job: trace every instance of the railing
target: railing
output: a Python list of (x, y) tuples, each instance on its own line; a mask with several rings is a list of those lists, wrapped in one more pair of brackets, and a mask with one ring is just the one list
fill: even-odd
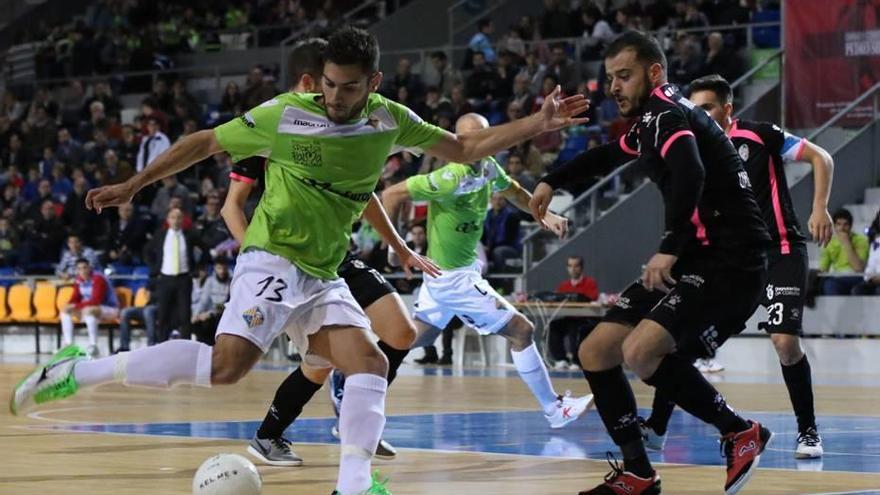
[(63, 85), (75, 81), (86, 83), (102, 82), (110, 80), (119, 81), (124, 81), (128, 79), (139, 77), (150, 77), (154, 81), (161, 76), (166, 76), (172, 74), (207, 74), (215, 79), (215, 84), (217, 89), (221, 89), (221, 76), (231, 74), (240, 75), (242, 71), (224, 71), (222, 66), (210, 66), (175, 68), (156, 70), (117, 72), (101, 75), (74, 77), (39, 79), (33, 82), (35, 86), (44, 86)]

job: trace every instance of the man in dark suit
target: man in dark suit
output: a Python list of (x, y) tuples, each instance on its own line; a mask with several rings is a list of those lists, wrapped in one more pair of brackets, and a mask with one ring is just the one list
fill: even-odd
[(158, 328), (157, 343), (167, 339), (172, 329), (178, 329), (182, 337), (188, 339), (190, 335), (192, 282), (191, 273), (196, 268), (194, 252), (197, 242), (195, 236), (182, 229), (183, 213), (179, 208), (173, 208), (168, 211), (166, 218), (168, 229), (160, 229), (156, 232), (146, 253), (151, 269), (151, 275), (156, 278), (156, 291), (155, 298), (158, 308)]
[(146, 223), (140, 218), (134, 215), (134, 206), (130, 202), (118, 207), (118, 216), (111, 223), (108, 239), (105, 248), (108, 263), (119, 263), (127, 265), (140, 264), (146, 239), (147, 229)]

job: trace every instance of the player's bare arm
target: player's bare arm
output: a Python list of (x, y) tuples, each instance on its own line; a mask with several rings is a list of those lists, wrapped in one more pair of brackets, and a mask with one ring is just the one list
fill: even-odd
[(398, 256), (405, 273), (408, 278), (412, 276), (411, 268), (416, 268), (429, 275), (435, 277), (440, 275), (440, 268), (428, 258), (419, 255), (411, 250), (397, 232), (382, 205), (377, 195), (373, 193), (363, 213), (363, 218), (373, 226), (383, 239)]
[[(531, 213), (530, 204), (532, 196), (528, 191), (521, 187), (518, 182), (513, 181), (508, 189), (501, 191), (501, 194), (511, 203), (523, 212)], [(535, 217), (535, 219), (543, 228), (552, 232), (557, 235), (560, 239), (564, 238), (568, 230), (568, 219), (551, 212), (549, 212), (542, 218)]]
[(826, 150), (808, 141), (804, 145), (802, 159), (811, 163), (814, 177), (814, 193), (812, 211), (808, 221), (808, 228), (815, 241), (821, 246), (825, 246), (833, 237), (833, 222), (828, 209), (828, 204), (832, 182), (834, 166), (833, 158)]
[(134, 195), (148, 185), (184, 170), (196, 163), (216, 153), (223, 151), (216, 138), (213, 130), (202, 130), (181, 139), (170, 148), (161, 154), (148, 166), (141, 171), (124, 182), (115, 185), (105, 186), (90, 190), (86, 197), (86, 208), (96, 210), (99, 214), (104, 207), (114, 207), (131, 201)]
[(239, 244), (243, 243), (248, 224), (244, 208), (247, 200), (253, 188), (252, 184), (236, 180), (231, 180), (225, 201), (221, 211), (221, 215), (225, 222), (232, 236)]
[(459, 134), (444, 133), (437, 143), (430, 147), (426, 151), (445, 160), (458, 163), (470, 163), (491, 155), (543, 133), (574, 125), (585, 124), (589, 119), (576, 117), (585, 112), (589, 106), (589, 102), (584, 95), (579, 94), (560, 99), (559, 95), (561, 90), (559, 86), (546, 98), (539, 113), (502, 125)]

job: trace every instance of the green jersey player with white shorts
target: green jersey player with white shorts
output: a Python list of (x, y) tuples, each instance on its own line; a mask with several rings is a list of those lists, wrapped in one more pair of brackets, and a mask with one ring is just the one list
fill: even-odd
[[(533, 324), (497, 292), (481, 275), (481, 263), (477, 258), (477, 246), (480, 241), (491, 195), (496, 191), (523, 211), (527, 211), (531, 195), (507, 175), (493, 158), (487, 157), (468, 164), (451, 163), (426, 175), (418, 175), (391, 187), (383, 193), (384, 207), (395, 217), (401, 203), (407, 199), (428, 200), (428, 255), (444, 272), (438, 277), (426, 278), (419, 290), (413, 317), (420, 335), (414, 347), (431, 344), (454, 316), (483, 335), (496, 334), (503, 336), (510, 342), (513, 361), (520, 375), (542, 407), (551, 428), (560, 428), (574, 421), (586, 411), (592, 402), (592, 395), (576, 398), (557, 394), (553, 389), (545, 364), (533, 341)], [(460, 133), (487, 128), (489, 123), (479, 114), (466, 114), (456, 123), (456, 131)], [(545, 217), (543, 226), (563, 238), (567, 229), (567, 219), (551, 213)]]
[(465, 162), (486, 156), (550, 130), (586, 122), (577, 116), (589, 105), (581, 94), (559, 99), (559, 88), (548, 97), (539, 113), (527, 119), (475, 133), (452, 134), (424, 122), (406, 107), (374, 94), (383, 79), (378, 69), (379, 48), (376, 39), (365, 31), (347, 26), (332, 34), (327, 44), (321, 94), (282, 94), (214, 130), (199, 131), (180, 140), (139, 173), (125, 182), (88, 191), (86, 206), (97, 211), (126, 203), (146, 186), (225, 150), (237, 160), (256, 155), (267, 157), (266, 189), (248, 229), (232, 282), (231, 298), (219, 323), (215, 347), (181, 339), (92, 361), (76, 346), (66, 347), (22, 380), (13, 391), (9, 407), (15, 415), (34, 405), (69, 397), (82, 388), (111, 382), (165, 388), (178, 384), (205, 386), (236, 383), (249, 371), (280, 332), (285, 332), (300, 345), (310, 363), (336, 367), (347, 376), (339, 423), (342, 448), (337, 490), (340, 494), (389, 494), (383, 483), (371, 478), (370, 461), (383, 429), (387, 361), (369, 335), (370, 323), (336, 272), (347, 251), (352, 223), (366, 210), (380, 213), (386, 224), (379, 232), (400, 254), (404, 264), (437, 274), (435, 265), (406, 248), (371, 195), (390, 151), (396, 147), (423, 149), (448, 160)]

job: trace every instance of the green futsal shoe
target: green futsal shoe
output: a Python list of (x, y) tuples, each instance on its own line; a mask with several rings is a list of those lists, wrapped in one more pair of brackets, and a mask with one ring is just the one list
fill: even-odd
[(17, 384), (10, 399), (10, 410), (13, 415), (17, 415), (39, 404), (66, 398), (73, 395), (77, 392), (78, 387), (74, 378), (73, 370), (76, 363), (80, 361), (89, 359), (88, 353), (78, 346), (70, 345), (63, 348), (53, 355), (45, 365), (39, 366), (25, 378)]
[[(374, 471), (372, 474), (372, 482), (370, 488), (360, 494), (361, 495), (392, 495), (386, 485), (390, 479), (386, 477), (386, 478), (380, 480), (378, 471)], [(340, 495), (340, 491), (335, 491), (330, 495)]]

